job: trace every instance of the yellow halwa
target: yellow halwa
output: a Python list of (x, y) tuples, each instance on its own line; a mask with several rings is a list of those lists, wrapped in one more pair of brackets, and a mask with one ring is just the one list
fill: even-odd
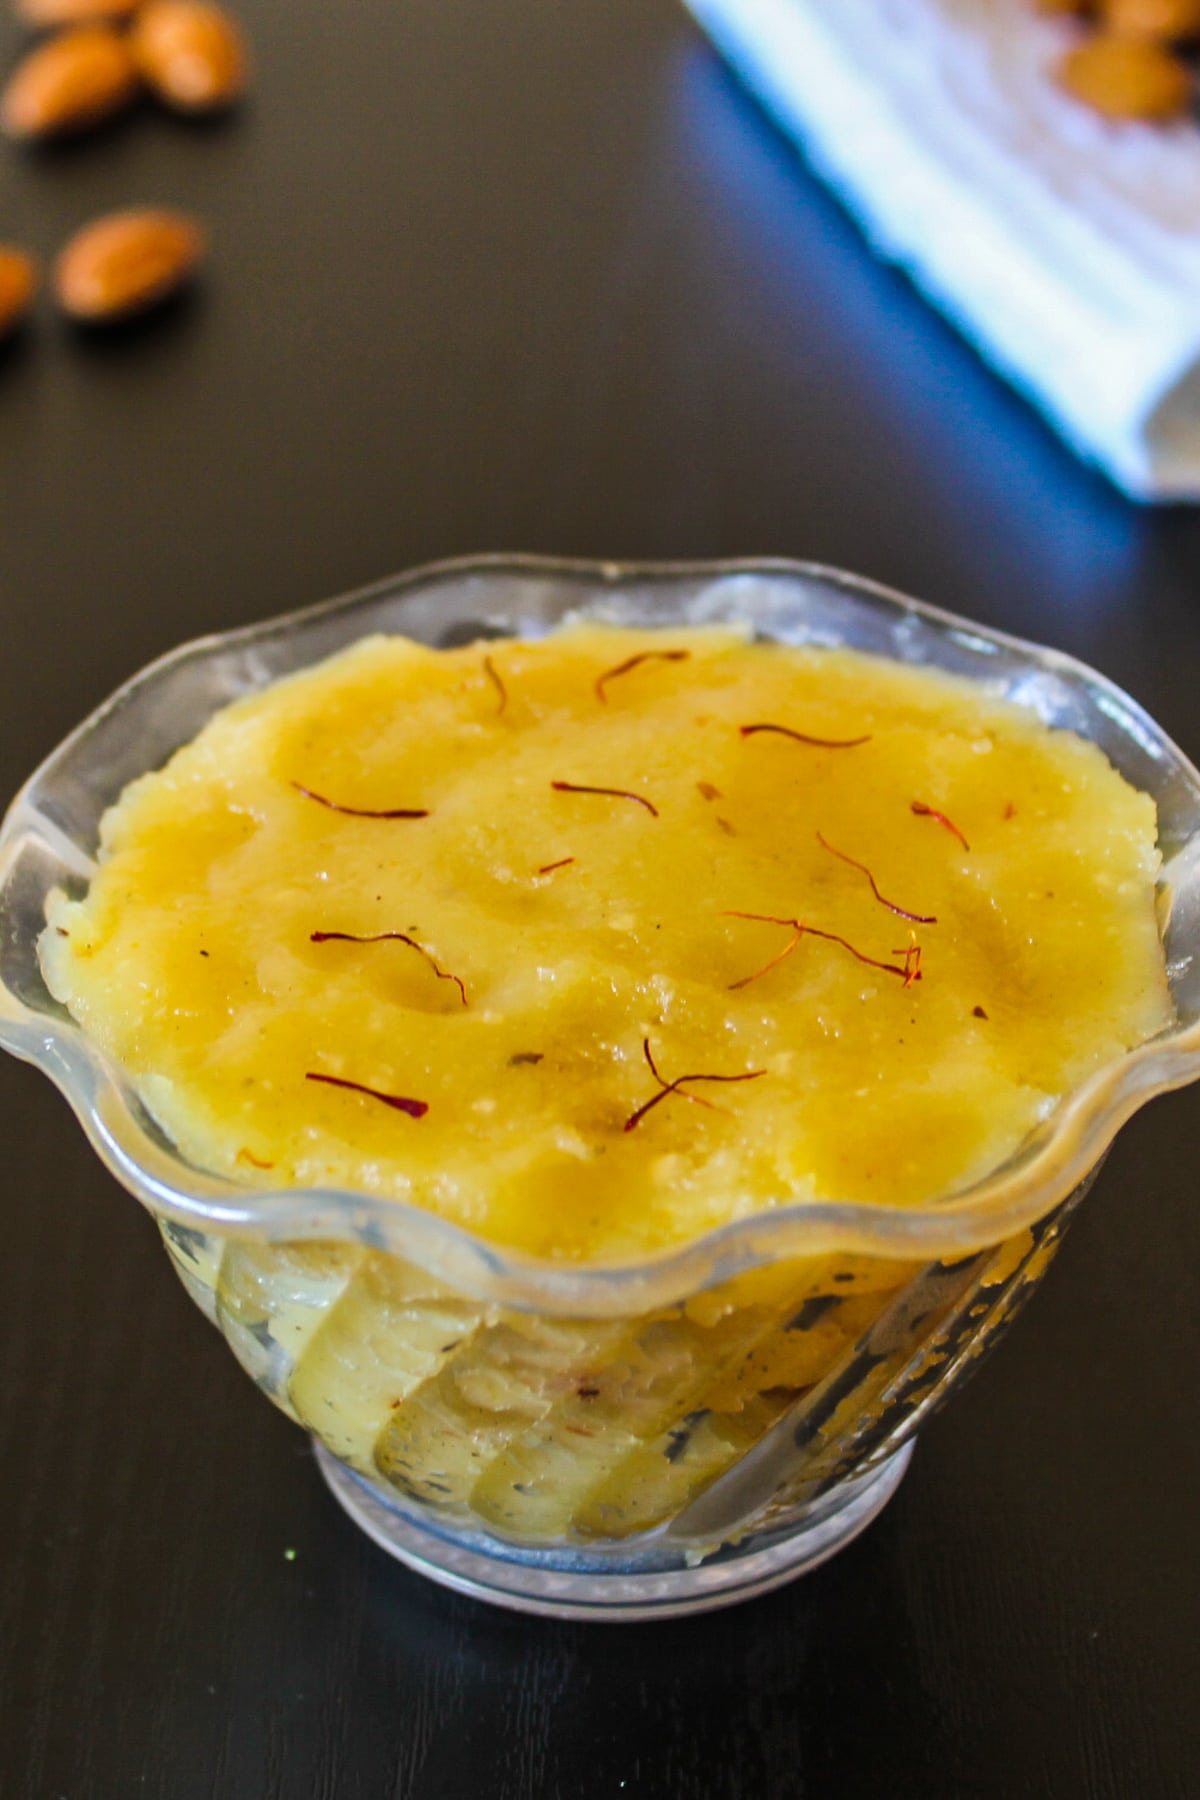
[(136, 780), (104, 817), (98, 869), (84, 897), (54, 896), (41, 949), (48, 982), (91, 1038), (128, 1071), (163, 1128), (194, 1163), (263, 1186), (339, 1186), (411, 1201), (504, 1245), (571, 1260), (640, 1256), (758, 1211), (813, 1198), (912, 1207), (972, 1181), (1009, 1155), (1061, 1094), (1172, 1022), (1155, 909), (1156, 809), (1113, 770), (1099, 749), (966, 681), (841, 650), (754, 643), (729, 628), (647, 631), (578, 624), (539, 641), (501, 640), (443, 652), (379, 636), (225, 708), (163, 768)]

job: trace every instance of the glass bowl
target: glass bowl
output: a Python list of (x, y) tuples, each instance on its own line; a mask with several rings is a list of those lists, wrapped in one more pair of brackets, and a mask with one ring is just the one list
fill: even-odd
[[(321, 1471), (344, 1508), (388, 1551), (447, 1585), (524, 1611), (613, 1619), (664, 1616), (728, 1604), (777, 1585), (833, 1554), (871, 1520), (900, 1482), (919, 1423), (996, 1339), (1040, 1278), (1119, 1125), (1150, 1096), (1200, 1076), (1200, 776), (1135, 701), (1071, 658), (994, 633), (838, 571), (784, 561), (641, 567), (516, 557), (441, 563), (317, 608), (184, 646), (135, 677), (65, 740), (16, 798), (0, 834), (0, 1044), (42, 1068), (64, 1093), (105, 1166), (155, 1215), (178, 1275), (258, 1386), (312, 1434)], [(1004, 1165), (976, 1184), (914, 1211), (832, 1202), (785, 1205), (633, 1266), (574, 1265), (511, 1254), (411, 1205), (352, 1191), (245, 1188), (188, 1163), (155, 1124), (130, 1081), (91, 1044), (43, 983), (36, 947), (51, 889), (82, 892), (93, 871), (100, 816), (133, 777), (159, 766), (224, 704), (374, 632), (401, 632), (436, 646), (507, 634), (544, 635), (573, 614), (642, 627), (748, 621), (763, 638), (841, 646), (956, 673), (1098, 743), (1121, 774), (1156, 800), (1163, 857), (1160, 915), (1177, 1024), (1074, 1089)]]

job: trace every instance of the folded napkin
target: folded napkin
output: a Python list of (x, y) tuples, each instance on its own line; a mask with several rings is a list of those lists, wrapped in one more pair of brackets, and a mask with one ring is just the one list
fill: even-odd
[(1078, 453), (1099, 465), (1130, 495), (1145, 500), (1200, 499), (1200, 128), (1192, 120), (1168, 127), (1106, 123), (1060, 91), (1048, 71), (1079, 27), (1035, 15), (1027, 0), (685, 0), (700, 23), (860, 221), (877, 250), (902, 265), (994, 365), (1031, 397)]

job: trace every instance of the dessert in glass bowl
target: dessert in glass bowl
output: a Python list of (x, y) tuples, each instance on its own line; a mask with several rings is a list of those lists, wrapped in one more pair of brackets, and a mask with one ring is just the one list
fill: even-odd
[(1120, 1121), (1149, 1093), (1195, 1075), (1190, 850), (1200, 809), (1196, 775), (1130, 700), (1069, 660), (999, 638), (840, 574), (788, 564), (643, 570), (507, 559), (442, 566), (304, 615), (186, 648), (134, 681), (55, 755), (16, 802), (5, 832), (5, 1042), (57, 1078), (110, 1166), (157, 1215), (178, 1270), (259, 1385), (312, 1433), (333, 1491), (379, 1542), (447, 1583), (524, 1609), (625, 1618), (725, 1604), (810, 1567), (866, 1524), (901, 1478), (915, 1427), (1030, 1292)]

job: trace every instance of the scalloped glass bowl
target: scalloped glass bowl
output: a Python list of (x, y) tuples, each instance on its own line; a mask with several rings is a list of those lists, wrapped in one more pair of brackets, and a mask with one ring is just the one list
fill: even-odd
[[(322, 1471), (344, 1508), (387, 1550), (448, 1585), (522, 1610), (602, 1618), (654, 1617), (724, 1605), (779, 1584), (846, 1544), (883, 1506), (904, 1472), (918, 1423), (995, 1339), (1040, 1277), (1119, 1125), (1151, 1095), (1200, 1076), (1200, 776), (1136, 702), (1073, 659), (1005, 637), (833, 570), (782, 562), (644, 567), (493, 557), (439, 565), (302, 613), (187, 645), (138, 675), (63, 742), (15, 800), (0, 835), (0, 1044), (41, 1067), (64, 1093), (105, 1165), (155, 1215), (180, 1278), (260, 1387), (313, 1434)], [(1014, 1157), (984, 1181), (920, 1210), (890, 1211), (853, 1203), (803, 1203), (759, 1215), (642, 1264), (602, 1269), (514, 1256), (412, 1206), (348, 1191), (247, 1189), (188, 1164), (159, 1130), (130, 1083), (94, 1048), (44, 986), (35, 949), (50, 889), (87, 885), (102, 814), (131, 778), (160, 765), (225, 703), (376, 631), (397, 631), (438, 646), (499, 634), (542, 635), (573, 612), (648, 627), (747, 619), (765, 638), (840, 645), (964, 675), (1099, 744), (1127, 779), (1156, 799), (1164, 857), (1161, 920), (1177, 1025), (1069, 1093)]]

